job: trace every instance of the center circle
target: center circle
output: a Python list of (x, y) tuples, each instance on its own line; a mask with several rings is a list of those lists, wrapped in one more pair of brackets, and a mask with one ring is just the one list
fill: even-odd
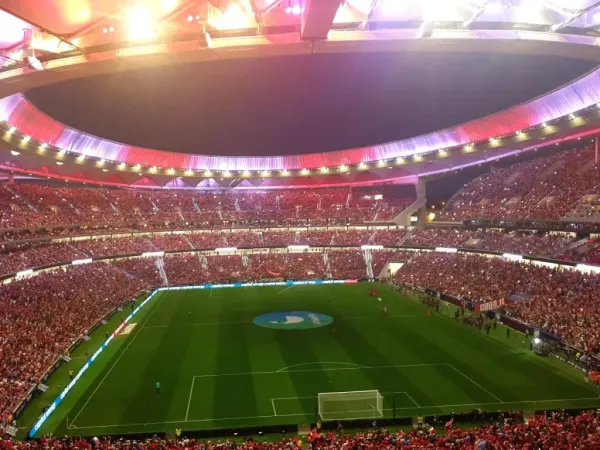
[(256, 317), (253, 322), (260, 327), (284, 330), (293, 330), (317, 328), (329, 325), (333, 322), (333, 318), (327, 315), (320, 313), (302, 311), (284, 312), (273, 312)]

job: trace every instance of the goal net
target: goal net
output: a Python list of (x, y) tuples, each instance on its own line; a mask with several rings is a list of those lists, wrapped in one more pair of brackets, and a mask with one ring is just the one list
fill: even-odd
[(332, 420), (342, 420), (361, 419), (378, 418), (383, 417), (383, 396), (376, 390), (369, 390), (367, 391), (331, 392), (318, 394), (318, 412), (321, 419), (325, 421)]

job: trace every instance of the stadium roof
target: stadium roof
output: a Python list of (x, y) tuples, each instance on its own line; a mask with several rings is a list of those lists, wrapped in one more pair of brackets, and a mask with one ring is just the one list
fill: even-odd
[[(166, 152), (116, 143), (71, 129), (36, 110), (20, 92), (62, 81), (116, 71), (128, 71), (153, 66), (207, 62), (230, 58), (258, 58), (271, 56), (368, 52), (486, 51), (492, 53), (551, 54), (599, 62), (600, 2), (589, 0), (471, 0), (134, 0), (130, 1), (78, 0), (3, 0), (0, 10), (0, 45), (2, 49), (0, 80), (0, 121), (4, 121), (6, 147), (16, 153), (35, 147), (36, 152), (6, 160), (1, 168), (38, 173), (43, 166), (48, 176), (63, 176), (47, 157), (68, 159), (72, 156), (88, 166), (77, 171), (78, 178), (96, 182), (103, 174), (89, 169), (91, 163), (103, 172), (119, 169), (121, 175), (110, 174), (115, 184), (131, 184), (122, 173), (162, 177), (176, 184), (186, 176), (214, 179), (214, 171), (225, 177), (268, 178), (276, 172), (286, 177), (318, 173), (323, 175), (405, 163), (470, 147), (501, 148), (507, 155), (524, 147), (501, 137), (528, 135), (522, 131), (536, 127), (549, 134), (547, 123), (567, 123), (572, 132), (594, 132), (595, 115), (580, 123), (569, 118), (600, 103), (599, 73), (593, 72), (568, 86), (512, 109), (445, 130), (386, 144), (324, 153), (267, 157), (224, 157)], [(375, 179), (399, 179), (431, 171), (409, 170), (407, 165)], [(437, 169), (449, 170), (459, 166), (449, 159)], [(471, 156), (471, 163), (481, 162), (479, 156)], [(556, 126), (555, 133), (570, 131)], [(22, 167), (29, 158), (29, 168)]]

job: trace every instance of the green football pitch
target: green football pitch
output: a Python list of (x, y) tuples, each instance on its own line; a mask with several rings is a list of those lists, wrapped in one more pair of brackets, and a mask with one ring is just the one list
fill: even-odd
[[(476, 408), (494, 410), (590, 407), (600, 405), (599, 390), (585, 382), (583, 375), (560, 361), (531, 354), (522, 335), (513, 332), (509, 338), (502, 327), (487, 336), (451, 318), (456, 307), (444, 307), (440, 313), (428, 314), (425, 306), (382, 285), (356, 284), (352, 285), (284, 286), (160, 292), (134, 318), (135, 326), (129, 335), (120, 335), (109, 345), (42, 428), (41, 433), (84, 435), (169, 431), (181, 426), (184, 430), (303, 423), (315, 421), (318, 393), (378, 390), (383, 397), (383, 415), (400, 417), (466, 411)], [(87, 345), (91, 354), (104, 337), (105, 329), (99, 329), (100, 338), (84, 344), (69, 365), (75, 370), (86, 361), (81, 355)], [(49, 383), (49, 396), (56, 395), (68, 380), (62, 367)], [(37, 402), (24, 416), (25, 423), (34, 421)], [(375, 286), (380, 289), (381, 302), (367, 294)]]

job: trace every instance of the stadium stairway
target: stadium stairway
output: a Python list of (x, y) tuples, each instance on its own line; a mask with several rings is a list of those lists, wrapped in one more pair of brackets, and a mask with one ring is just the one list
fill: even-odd
[(14, 196), (18, 198), (26, 204), (29, 208), (30, 209), (37, 213), (38, 211), (29, 201), (28, 199), (22, 196), (16, 192), (7, 185), (5, 183), (4, 188), (7, 189)]
[(155, 261), (156, 266), (159, 272), (161, 278), (164, 285), (169, 286), (169, 283), (167, 275), (164, 266), (164, 262), (163, 258), (157, 258)]
[(199, 213), (201, 210), (198, 205), (194, 196), (192, 196), (192, 200), (193, 206), (195, 211)]
[(191, 242), (186, 234), (183, 234), (181, 235), (188, 245), (189, 245), (190, 249), (194, 249), (195, 248), (192, 242)]
[(404, 236), (403, 236), (397, 244), (398, 246), (404, 245), (404, 244), (416, 230), (417, 229), (412, 229)]
[(328, 252), (324, 251), (326, 252), (323, 252), (323, 259), (325, 267), (326, 272), (326, 276), (329, 280), (330, 279), (332, 278), (332, 274), (328, 256)]
[(367, 274), (367, 277), (371, 279), (375, 277), (374, 276), (372, 266), (372, 254), (370, 250), (363, 250), (363, 255), (365, 262)]
[(571, 250), (584, 245), (589, 241), (589, 238), (584, 238), (579, 240), (578, 240), (571, 243), (565, 247), (556, 252), (552, 254), (551, 255), (552, 259), (560, 256)]

